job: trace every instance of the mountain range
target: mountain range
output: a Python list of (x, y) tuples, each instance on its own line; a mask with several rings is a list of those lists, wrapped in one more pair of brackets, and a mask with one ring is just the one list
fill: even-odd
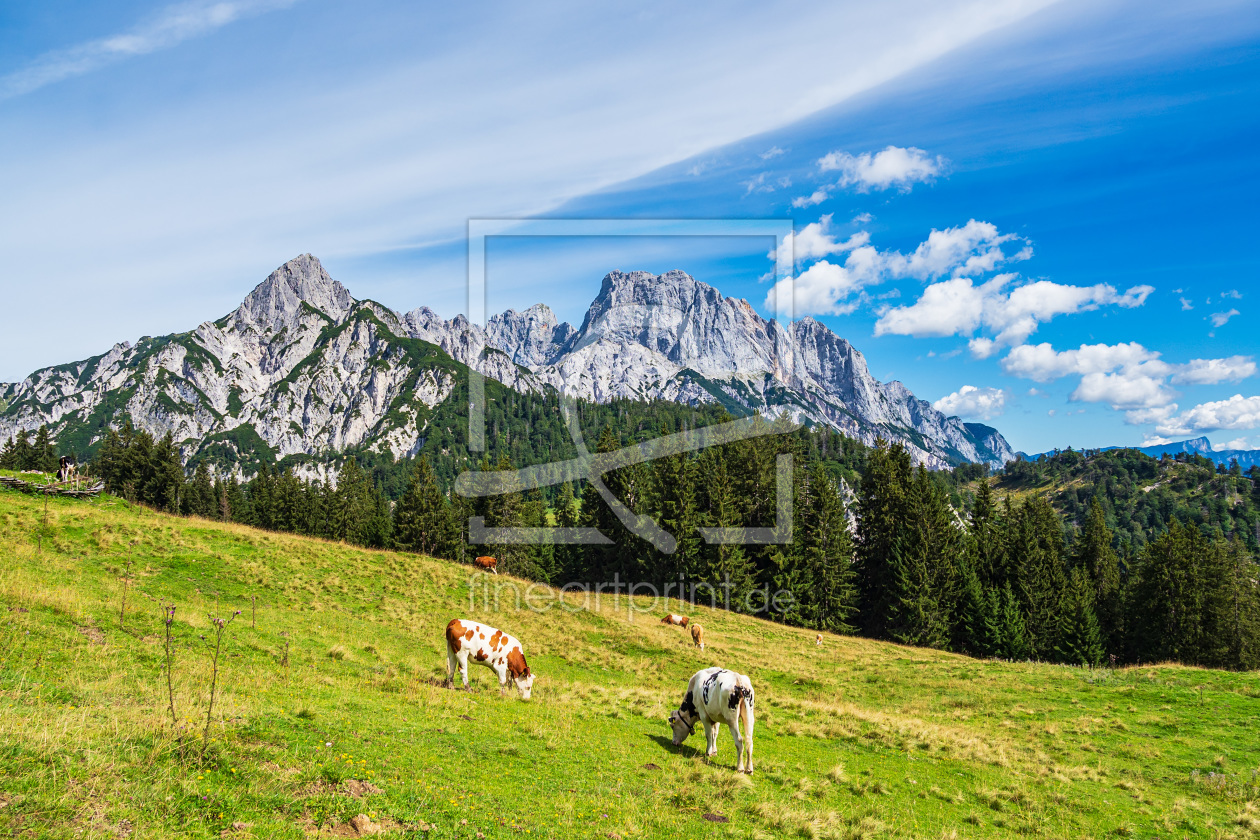
[(447, 321), (425, 307), (401, 314), (371, 300), (357, 300), (308, 253), (277, 268), (228, 315), (184, 333), (118, 343), (101, 355), (36, 371), (20, 382), (0, 384), (0, 441), (46, 424), (60, 447), (85, 452), (125, 419), (156, 436), (171, 432), (187, 459), (210, 445), (258, 446), (275, 458), (298, 454), (328, 459), (350, 447), (374, 447), (399, 459), (418, 452), (436, 408), (450, 400), (469, 367), (524, 395), (555, 392), (593, 402), (661, 399), (690, 404), (719, 403), (736, 417), (755, 413), (826, 425), (869, 443), (879, 437), (904, 443), (916, 461), (938, 469), (964, 460), (1002, 465), (1015, 455), (998, 430), (942, 414), (897, 381), (882, 383), (871, 376), (863, 353), (810, 317), (785, 326), (759, 316), (747, 301), (729, 298), (683, 272), (609, 272), (579, 328), (560, 322), (546, 304), (492, 316), (483, 328), (461, 315)]

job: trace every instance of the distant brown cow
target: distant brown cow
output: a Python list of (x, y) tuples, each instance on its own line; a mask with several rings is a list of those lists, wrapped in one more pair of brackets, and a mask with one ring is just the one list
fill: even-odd
[(690, 626), (690, 630), (693, 643), (703, 651), (705, 647), (704, 638), (704, 631), (701, 625), (692, 623)]
[(490, 556), (480, 556), (474, 559), (475, 565), (481, 568), (497, 574), (497, 558)]
[(668, 614), (662, 618), (661, 623), (666, 624), (686, 627), (690, 621), (689, 617), (672, 614)]
[(823, 643), (823, 638), (821, 634), (817, 634), (816, 639), (816, 645), (820, 647)]

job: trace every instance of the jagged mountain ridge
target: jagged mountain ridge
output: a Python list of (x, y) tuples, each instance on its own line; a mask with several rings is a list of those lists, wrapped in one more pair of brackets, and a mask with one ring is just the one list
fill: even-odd
[(37, 371), (19, 383), (1, 385), (0, 440), (47, 423), (57, 441), (85, 450), (126, 418), (155, 435), (171, 432), (189, 456), (208, 444), (256, 445), (276, 458), (297, 454), (328, 457), (351, 447), (370, 445), (387, 449), (396, 458), (414, 454), (422, 444), (430, 415), (451, 397), (466, 365), (520, 392), (552, 390), (600, 403), (616, 397), (721, 403), (737, 414), (791, 415), (800, 421), (824, 423), (870, 443), (878, 436), (905, 442), (916, 459), (938, 468), (963, 459), (1002, 464), (1014, 454), (996, 429), (946, 417), (897, 382), (880, 383), (871, 376), (860, 351), (811, 318), (785, 327), (760, 317), (746, 301), (732, 299), (678, 270), (664, 274), (610, 272), (579, 329), (560, 322), (545, 304), (493, 316), (483, 329), (461, 315), (447, 321), (424, 306), (402, 315), (370, 300), (357, 300), (306, 253), (276, 269), (230, 314), (186, 333), (119, 343), (101, 356)]

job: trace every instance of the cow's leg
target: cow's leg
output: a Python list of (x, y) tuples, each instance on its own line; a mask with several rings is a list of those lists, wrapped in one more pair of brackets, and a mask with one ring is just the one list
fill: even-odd
[(737, 772), (744, 772), (744, 766), (743, 740), (741, 736), (739, 718), (737, 716), (733, 722), (727, 724), (732, 737), (736, 751), (737, 757)]
[(745, 764), (745, 772), (751, 775), (754, 769), (753, 760), (753, 755), (755, 716), (753, 708), (749, 703), (750, 698), (746, 698), (740, 705), (740, 712), (744, 726), (744, 736), (747, 752), (747, 758)]
[(461, 650), (457, 656), (458, 669), (462, 680), (463, 689), (467, 691), (469, 687), (468, 670), (468, 653)]
[(508, 675), (506, 663), (500, 663), (492, 666), (498, 678), (500, 687), (500, 693), (502, 697), (508, 689)]
[(455, 652), (447, 645), (447, 670), (448, 678), (447, 680), (449, 687), (453, 689), (455, 685), (454, 680), (455, 674), (458, 668), (457, 660)]
[(707, 719), (704, 722), (707, 745), (707, 749), (706, 756), (712, 756), (716, 755), (717, 749), (717, 740), (719, 724), (715, 721), (711, 721)]

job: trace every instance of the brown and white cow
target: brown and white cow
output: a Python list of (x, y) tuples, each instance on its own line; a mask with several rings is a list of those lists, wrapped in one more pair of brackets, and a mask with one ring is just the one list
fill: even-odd
[(460, 674), (464, 688), (468, 688), (468, 663), (470, 659), (493, 670), (497, 676), (501, 690), (505, 690), (510, 677), (525, 700), (529, 700), (535, 678), (526, 662), (520, 641), (514, 637), (499, 630), (469, 619), (455, 619), (448, 624), (445, 632), (448, 660), (448, 679), (453, 688), (455, 672)]
[(820, 647), (823, 643), (823, 638), (821, 634), (817, 634), (816, 639), (816, 645)]
[(691, 635), (694, 645), (703, 651), (705, 647), (704, 638), (704, 631), (702, 626), (693, 622), (690, 626)]
[[(673, 731), (673, 745), (678, 746), (693, 733), (696, 722), (703, 723), (707, 742), (706, 756), (714, 756), (717, 751), (717, 727), (724, 722), (729, 727), (737, 752), (737, 771), (753, 774), (754, 692), (749, 677), (724, 669), (713, 667), (698, 671), (691, 679), (680, 707), (669, 715), (668, 721)], [(744, 730), (741, 736), (741, 722)]]
[(497, 558), (490, 556), (480, 556), (474, 559), (475, 565), (483, 569), (485, 569), (497, 575)]
[(689, 617), (672, 614), (668, 614), (662, 618), (661, 623), (664, 624), (686, 627), (690, 621)]

